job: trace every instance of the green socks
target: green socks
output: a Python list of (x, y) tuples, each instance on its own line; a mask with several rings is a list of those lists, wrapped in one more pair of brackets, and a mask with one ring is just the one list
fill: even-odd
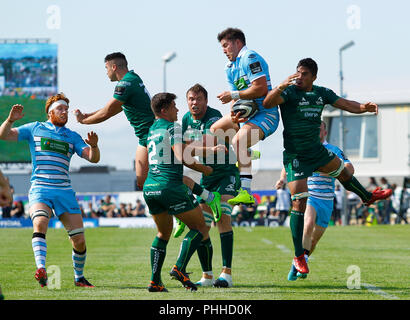
[(304, 213), (292, 209), (291, 211), (290, 218), (290, 226), (295, 252), (295, 256), (297, 257), (303, 254), (304, 252), (302, 241), (303, 237), (304, 221)]
[(176, 264), (177, 268), (182, 271), (185, 271), (187, 265), (192, 255), (197, 249), (201, 243), (203, 236), (199, 231), (195, 230), (190, 230), (186, 235), (182, 242), (180, 251)]
[(152, 281), (157, 284), (161, 284), (162, 283), (161, 276), (161, 271), (163, 263), (165, 259), (166, 253), (166, 249), (168, 241), (156, 237), (153, 242), (151, 248), (151, 267), (152, 271), (151, 280)]
[(344, 182), (340, 181), (342, 185), (343, 185), (345, 189), (353, 192), (359, 196), (363, 202), (367, 202), (372, 197), (372, 193), (368, 192), (353, 175), (352, 178), (348, 181)]
[(224, 267), (231, 268), (232, 263), (233, 249), (233, 231), (228, 231), (230, 232), (221, 233), (220, 236), (221, 242), (222, 262), (222, 266)]
[(213, 249), (211, 241), (211, 239), (209, 238), (201, 242), (197, 250), (198, 255), (202, 269), (203, 272), (207, 272), (212, 271), (212, 265)]

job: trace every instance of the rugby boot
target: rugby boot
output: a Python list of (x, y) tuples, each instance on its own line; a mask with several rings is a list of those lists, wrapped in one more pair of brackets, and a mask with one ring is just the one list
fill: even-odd
[(168, 292), (168, 291), (162, 283), (160, 284), (155, 284), (155, 282), (151, 281), (150, 280), (150, 284), (147, 289), (148, 289), (149, 292)]
[(375, 202), (379, 200), (382, 200), (387, 198), (391, 196), (392, 194), (392, 189), (386, 189), (382, 190), (381, 187), (377, 187), (372, 193), (372, 197), (366, 202), (365, 203), (366, 206), (369, 206)]
[(176, 220), (176, 226), (173, 237), (176, 238), (178, 238), (184, 231), (186, 225), (182, 221), (177, 218), (175, 218)]
[(195, 291), (197, 291), (197, 286), (193, 283), (190, 280), (188, 275), (184, 272), (178, 269), (176, 265), (174, 265), (170, 272), (170, 275), (172, 279), (175, 279), (181, 282), (183, 286), (184, 287), (188, 290)]
[(41, 287), (47, 286), (48, 277), (47, 276), (46, 269), (44, 268), (38, 268), (35, 274), (35, 278), (39, 283)]
[(306, 260), (304, 256), (304, 254), (301, 255), (297, 257), (294, 257), (293, 262), (293, 263), (298, 272), (302, 273), (300, 274), (305, 274), (309, 273), (309, 271), (308, 266)]
[(75, 286), (84, 287), (94, 288), (95, 286), (88, 282), (85, 277), (83, 277), (79, 278), (80, 279), (74, 281)]
[(214, 283), (214, 287), (223, 288), (228, 288), (233, 286), (232, 276), (229, 274), (223, 272), (215, 281)]
[(235, 205), (242, 204), (240, 203), (247, 205), (254, 204), (255, 202), (255, 200), (253, 196), (249, 194), (247, 190), (240, 188), (240, 190), (238, 192), (237, 196), (227, 201), (230, 205), (234, 206)]
[(207, 204), (211, 209), (212, 210), (215, 222), (218, 222), (221, 218), (222, 213), (221, 204), (221, 197), (220, 193), (216, 192), (212, 192), (214, 195), (213, 201), (207, 202)]

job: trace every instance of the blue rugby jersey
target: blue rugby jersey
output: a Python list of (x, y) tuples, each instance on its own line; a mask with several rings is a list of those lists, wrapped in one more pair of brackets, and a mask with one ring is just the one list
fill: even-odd
[(75, 152), (81, 157), (84, 148), (88, 147), (79, 134), (65, 127), (58, 127), (48, 121), (46, 122), (32, 122), (16, 128), (18, 131), (18, 141), (24, 140), (28, 141), (32, 160), (32, 165), (31, 188), (39, 187), (44, 188), (58, 189), (62, 190), (71, 189), (71, 182), (69, 178), (69, 164), (72, 156)]
[[(266, 62), (260, 55), (244, 46), (239, 53), (235, 61), (231, 62), (231, 61), (227, 64), (225, 70), (231, 90), (236, 91), (244, 90), (251, 86), (251, 83), (262, 76), (266, 76), (268, 91), (272, 90), (272, 89), (268, 66)], [(267, 96), (264, 96), (254, 100), (258, 103), (259, 110), (263, 110), (265, 109), (262, 104), (264, 99)], [(277, 109), (277, 107), (269, 109), (272, 110)]]
[[(334, 197), (335, 185), (335, 178), (315, 172), (314, 172), (312, 176), (308, 178), (308, 188), (309, 196), (324, 200), (329, 200), (333, 201)], [(340, 150), (337, 146), (331, 145), (326, 140), (323, 144), (326, 148), (335, 154), (345, 163), (352, 163), (344, 155), (341, 149)]]

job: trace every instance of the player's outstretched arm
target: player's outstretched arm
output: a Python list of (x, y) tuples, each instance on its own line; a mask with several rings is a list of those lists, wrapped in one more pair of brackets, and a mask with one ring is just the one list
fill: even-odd
[(263, 106), (266, 108), (272, 108), (283, 103), (285, 101), (284, 100), (281, 96), (281, 94), (286, 88), (294, 83), (294, 80), (299, 76), (296, 74), (292, 74), (292, 75), (288, 77), (280, 84), (274, 88), (272, 89), (274, 90), (269, 91), (266, 97), (263, 102)]
[(79, 109), (74, 110), (74, 114), (75, 114), (78, 122), (84, 124), (95, 124), (100, 123), (114, 116), (122, 111), (123, 102), (114, 98), (112, 98), (106, 105), (106, 106), (92, 113), (86, 114), (82, 113)]
[(9, 114), (8, 118), (4, 121), (0, 127), (0, 139), (2, 140), (17, 141), (18, 139), (18, 130), (16, 129), (12, 129), (12, 126), (15, 121), (19, 120), (24, 117), (23, 109), (24, 109), (22, 105), (18, 104), (14, 105), (13, 105)]
[(98, 147), (98, 135), (92, 131), (87, 134), (87, 139), (85, 139), (85, 142), (90, 146), (83, 150), (82, 157), (92, 163), (98, 163), (100, 159), (100, 151)]
[(333, 105), (334, 107), (347, 111), (351, 113), (359, 114), (367, 112), (378, 114), (378, 105), (374, 103), (370, 102), (368, 102), (364, 104), (360, 104), (360, 103), (355, 101), (349, 100), (343, 98), (339, 98)]
[(7, 206), (9, 206), (12, 202), (12, 196), (9, 184), (5, 177), (3, 175), (1, 171), (0, 172), (0, 207)]

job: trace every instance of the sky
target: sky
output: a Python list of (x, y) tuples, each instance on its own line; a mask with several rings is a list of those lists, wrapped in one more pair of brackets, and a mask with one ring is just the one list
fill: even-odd
[[(228, 27), (238, 27), (245, 33), (248, 47), (259, 53), (268, 63), (272, 84), (277, 85), (294, 72), (298, 61), (309, 56), (318, 63), (319, 71), (316, 84), (330, 88), (339, 94), (339, 48), (350, 41), (354, 41), (356, 45), (343, 52), (344, 91), (348, 98), (361, 102), (372, 101), (377, 103), (396, 102), (410, 102), (410, 40), (409, 1), (354, 1), (298, 0), (290, 1), (258, 0), (250, 1), (236, 0), (234, 7), (231, 1), (167, 1), (153, 0), (149, 1), (63, 0), (48, 1), (2, 0), (0, 15), (0, 38), (49, 38), (50, 42), (58, 45), (58, 75), (59, 91), (64, 92), (70, 100), (71, 109), (78, 108), (85, 113), (94, 111), (104, 106), (113, 95), (115, 84), (108, 80), (104, 66), (104, 58), (106, 54), (118, 51), (125, 53), (130, 68), (140, 75), (151, 95), (163, 91), (163, 62), (161, 58), (168, 52), (176, 52), (176, 58), (166, 65), (166, 91), (176, 93), (180, 120), (188, 110), (185, 98), (186, 89), (199, 82), (207, 89), (209, 96), (209, 106), (216, 108), (226, 115), (230, 107), (221, 104), (216, 97), (219, 93), (228, 89), (224, 71), (227, 60), (217, 40), (217, 34)], [(124, 114), (121, 113), (101, 124), (87, 126), (78, 124), (72, 114), (67, 126), (86, 137), (86, 133), (93, 129), (100, 137), (101, 160), (99, 164), (113, 166), (119, 169), (131, 169), (138, 141)], [(282, 138), (283, 128), (281, 124), (274, 134), (254, 147), (262, 152), (262, 158), (254, 163), (254, 168), (280, 168), (283, 149)], [(73, 157), (70, 167), (75, 168), (91, 164), (78, 157)]]

